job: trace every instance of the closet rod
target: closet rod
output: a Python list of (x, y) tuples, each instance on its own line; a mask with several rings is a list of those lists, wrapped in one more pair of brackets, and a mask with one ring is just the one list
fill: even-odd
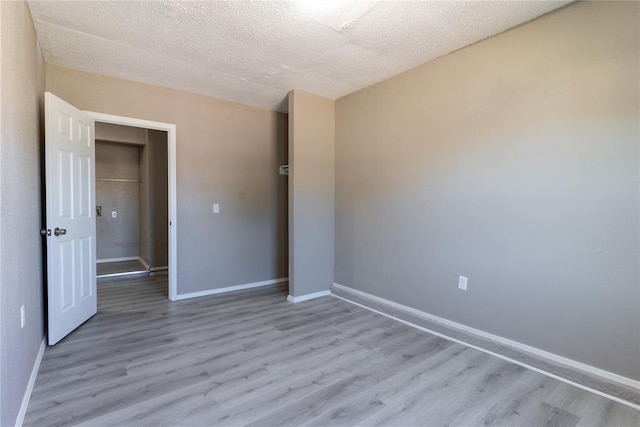
[(96, 178), (96, 181), (115, 182), (124, 182), (141, 183), (142, 181), (143, 180), (127, 179), (107, 178)]

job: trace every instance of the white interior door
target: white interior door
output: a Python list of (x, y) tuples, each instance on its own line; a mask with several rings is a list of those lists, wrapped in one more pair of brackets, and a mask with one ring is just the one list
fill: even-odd
[(47, 91), (45, 95), (45, 123), (46, 224), (48, 293), (48, 345), (55, 344), (97, 312), (96, 280), (95, 205), (95, 154), (94, 119)]

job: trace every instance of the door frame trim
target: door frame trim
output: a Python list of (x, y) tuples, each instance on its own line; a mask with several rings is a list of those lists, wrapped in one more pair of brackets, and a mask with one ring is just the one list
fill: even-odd
[(168, 173), (168, 210), (169, 208), (168, 217), (170, 223), (168, 237), (169, 255), (169, 299), (173, 301), (177, 300), (177, 201), (176, 156), (176, 124), (151, 121), (147, 120), (88, 111), (83, 111), (90, 116), (97, 122), (128, 126), (155, 130), (166, 131), (167, 135)]

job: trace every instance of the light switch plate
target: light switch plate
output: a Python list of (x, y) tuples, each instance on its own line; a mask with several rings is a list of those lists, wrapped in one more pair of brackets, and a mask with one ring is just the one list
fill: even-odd
[(117, 218), (117, 211), (112, 211), (111, 213), (111, 217), (113, 218)]
[(220, 212), (220, 208), (218, 203), (214, 203), (213, 206), (213, 212), (214, 214), (218, 214)]
[(467, 289), (468, 278), (464, 276), (459, 276), (459, 281), (458, 288), (466, 291)]

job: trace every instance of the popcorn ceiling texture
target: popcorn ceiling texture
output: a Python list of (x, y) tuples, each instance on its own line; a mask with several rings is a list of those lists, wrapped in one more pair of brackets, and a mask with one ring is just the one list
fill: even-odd
[(320, 1), (280, 2), (217, 1), (205, 2), (146, 1), (52, 2), (31, 0), (29, 4), (44, 57), (47, 63), (196, 93), (277, 111), (287, 111), (286, 95), (293, 88), (335, 99), (366, 87), (428, 61), (537, 17), (569, 2), (510, 1), (506, 2), (377, 2)]

